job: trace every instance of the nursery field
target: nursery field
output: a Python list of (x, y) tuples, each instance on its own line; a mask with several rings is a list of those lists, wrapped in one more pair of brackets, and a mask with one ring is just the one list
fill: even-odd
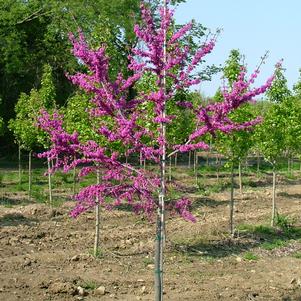
[[(275, 228), (270, 228), (271, 204), (271, 175), (268, 170), (257, 175), (254, 171), (248, 170), (244, 172), (242, 195), (235, 189), (235, 237), (229, 236), (229, 176), (226, 170), (221, 171), (218, 181), (214, 172), (209, 169), (199, 176), (197, 185), (190, 169), (184, 166), (173, 168), (172, 182), (175, 192), (186, 193), (192, 201), (193, 212), (197, 219), (196, 223), (187, 222), (180, 218), (166, 219), (166, 230), (164, 286), (164, 299), (173, 301), (190, 300), (287, 300), (301, 300), (301, 187), (300, 172), (296, 170), (289, 177), (283, 172), (277, 177), (277, 209), (280, 214), (277, 219)], [(33, 199), (27, 200), (26, 182), (17, 185), (17, 170), (4, 167), (1, 169), (0, 242), (0, 300), (12, 301), (19, 300), (25, 301), (114, 300), (153, 300), (155, 219), (150, 221), (129, 211), (127, 207), (101, 212), (101, 250), (97, 257), (92, 256), (93, 250), (95, 219), (94, 212), (84, 213), (76, 219), (69, 218), (69, 212), (74, 203), (65, 197), (71, 193), (72, 183), (66, 177), (57, 175), (54, 181), (54, 204), (51, 208), (47, 203), (47, 177), (37, 176), (43, 171), (37, 167), (34, 171)]]

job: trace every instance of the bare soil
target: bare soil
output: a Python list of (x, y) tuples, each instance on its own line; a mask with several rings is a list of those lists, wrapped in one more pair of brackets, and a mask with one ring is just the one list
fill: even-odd
[[(69, 210), (75, 204), (70, 201), (57, 208), (51, 208), (44, 204), (26, 203), (19, 193), (5, 193), (6, 202), (0, 206), (0, 300), (10, 301), (21, 300), (27, 301), (122, 300), (154, 300), (153, 283), (154, 274), (153, 257), (155, 224), (126, 211), (118, 210), (102, 213), (102, 225), (101, 234), (102, 252), (98, 258), (91, 256), (94, 238), (94, 212), (85, 213), (77, 219), (70, 219)], [(263, 249), (264, 240), (253, 233), (238, 230), (235, 239), (228, 236), (228, 190), (218, 193), (213, 193), (206, 197), (198, 196), (196, 192), (189, 193), (193, 201), (194, 212), (199, 221), (195, 224), (184, 221), (177, 217), (167, 219), (167, 235), (165, 255), (165, 300), (179, 301), (186, 300), (256, 300), (287, 300), (301, 300), (301, 259), (295, 254), (301, 254), (301, 237), (296, 236), (292, 239), (283, 239), (279, 231), (279, 238), (284, 244), (271, 250)], [(271, 210), (271, 194), (269, 186), (259, 185), (258, 187), (245, 189), (242, 196), (236, 191), (236, 202), (235, 221), (237, 225), (248, 224), (268, 224)], [(296, 226), (301, 225), (301, 186), (299, 181), (283, 183), (278, 187), (277, 204), (280, 213), (295, 218)], [(179, 172), (178, 179), (182, 183), (185, 179), (185, 175)], [(97, 291), (98, 286), (104, 286), (105, 292)], [(78, 286), (85, 288), (81, 296)], [(251, 252), (254, 258), (246, 257)]]

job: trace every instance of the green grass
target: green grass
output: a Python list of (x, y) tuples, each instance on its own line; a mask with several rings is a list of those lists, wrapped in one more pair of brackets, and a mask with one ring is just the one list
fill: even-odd
[(274, 239), (274, 240), (266, 242), (264, 242), (261, 246), (263, 249), (268, 250), (275, 250), (273, 249), (284, 247), (288, 245), (288, 241), (286, 241), (279, 239)]
[(81, 286), (82, 287), (87, 290), (94, 290), (100, 286), (100, 284), (94, 281), (86, 281), (82, 283)]
[(297, 252), (292, 255), (294, 258), (301, 259), (301, 252)]
[(259, 259), (259, 257), (252, 252), (250, 251), (248, 252), (246, 252), (243, 257), (245, 260), (251, 261), (255, 261)]

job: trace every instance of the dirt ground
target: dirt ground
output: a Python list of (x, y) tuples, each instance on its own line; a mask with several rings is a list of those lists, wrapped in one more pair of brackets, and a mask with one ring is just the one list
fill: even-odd
[[(60, 207), (52, 209), (43, 204), (21, 202), (20, 194), (5, 194), (7, 203), (0, 205), (0, 300), (11, 301), (19, 300), (28, 301), (120, 300), (129, 301), (154, 299), (153, 284), (153, 275), (154, 224), (127, 211), (102, 212), (102, 227), (101, 232), (102, 254), (97, 258), (90, 256), (94, 239), (94, 212), (87, 213), (74, 220), (69, 217), (69, 211), (73, 204), (70, 200)], [(190, 193), (198, 220), (195, 224), (186, 222), (178, 218), (169, 218), (167, 222), (167, 237), (165, 255), (165, 300), (179, 301), (209, 300), (269, 300), (301, 300), (301, 258), (293, 254), (301, 254), (301, 237), (297, 236), (277, 247), (270, 250), (263, 248), (264, 239), (242, 230), (237, 232), (236, 238), (230, 239), (227, 233), (229, 209), (228, 204), (229, 191), (224, 191), (204, 197), (197, 196), (195, 192)], [(235, 225), (252, 224), (268, 224), (271, 208), (271, 195), (269, 187), (263, 185), (255, 188), (246, 188), (242, 196), (236, 193)], [(301, 225), (301, 186), (299, 180), (279, 185), (277, 199), (279, 211), (296, 219), (296, 226)]]

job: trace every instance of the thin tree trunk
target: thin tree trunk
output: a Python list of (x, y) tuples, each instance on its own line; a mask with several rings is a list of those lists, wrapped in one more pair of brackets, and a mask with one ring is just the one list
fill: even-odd
[(239, 179), (239, 187), (240, 193), (242, 196), (242, 171), (241, 166), (241, 162), (240, 160), (238, 165)]
[(273, 165), (273, 177), (272, 194), (272, 214), (271, 225), (273, 228), (275, 224), (276, 208), (276, 199), (275, 201), (276, 197), (276, 174), (275, 165)]
[(169, 182), (171, 182), (172, 178), (172, 158), (170, 155), (169, 160)]
[(229, 203), (230, 209), (230, 233), (233, 238), (234, 234), (234, 167), (232, 162), (231, 173), (231, 183), (230, 200), (230, 205)]
[(194, 158), (193, 159), (194, 163), (193, 167), (194, 171), (195, 174), (196, 170), (196, 166), (197, 154), (195, 150), (194, 153)]
[(257, 177), (259, 175), (260, 169), (260, 157), (258, 152), (257, 154)]
[[(159, 202), (157, 218), (156, 232), (155, 255), (155, 301), (163, 301), (163, 253), (165, 237), (165, 206), (166, 184), (165, 180), (166, 162), (166, 126), (164, 122), (161, 122), (161, 134), (163, 142), (162, 149), (162, 154), (160, 160), (160, 177), (161, 181), (159, 198)], [(166, 63), (166, 50), (167, 46), (166, 43), (167, 33), (165, 28), (164, 30), (163, 52), (163, 56), (164, 66)], [(163, 83), (164, 94), (166, 94), (166, 72), (164, 68), (163, 73)], [(163, 0), (163, 13), (165, 19), (167, 10), (167, 0)], [(166, 116), (166, 102), (163, 103), (162, 118), (164, 119)]]
[(198, 169), (197, 171), (198, 159), (197, 153), (195, 150), (194, 163), (194, 169), (195, 177), (196, 185), (198, 185)]
[(140, 152), (140, 166), (141, 168), (143, 163), (142, 156), (142, 152)]
[(51, 207), (53, 203), (52, 200), (52, 182), (50, 170), (51, 170), (51, 163), (49, 159), (47, 160), (48, 166), (48, 184), (49, 200), (49, 204)]
[(143, 163), (143, 167), (145, 171), (146, 169), (146, 160), (144, 158)]
[(73, 181), (72, 194), (75, 195), (76, 189), (76, 168), (74, 165), (73, 172)]
[(28, 196), (29, 200), (31, 200), (32, 184), (32, 159), (31, 161), (32, 157), (32, 151), (29, 152), (28, 161)]
[(23, 184), (22, 183), (22, 173), (21, 158), (21, 148), (19, 143), (18, 150), (18, 169), (19, 181), (19, 185)]
[(190, 170), (191, 166), (191, 151), (189, 151), (188, 160), (188, 167)]
[[(100, 208), (99, 199), (100, 198), (96, 197), (95, 216), (96, 217), (95, 224), (95, 232), (94, 251), (94, 256), (97, 257), (99, 253), (99, 249), (100, 233)], [(97, 185), (101, 184), (100, 183), (100, 171), (98, 166), (97, 168), (96, 174), (97, 176)]]
[(217, 155), (216, 160), (216, 176), (218, 182), (219, 180), (219, 158)]

